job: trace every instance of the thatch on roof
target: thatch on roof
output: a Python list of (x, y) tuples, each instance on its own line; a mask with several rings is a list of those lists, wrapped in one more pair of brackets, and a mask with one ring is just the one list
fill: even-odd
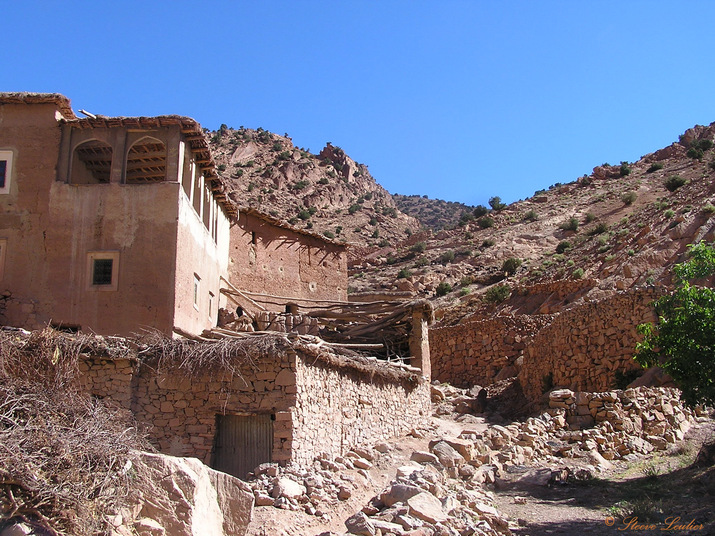
[(11, 92), (0, 92), (0, 104), (55, 104), (66, 119), (76, 119), (76, 116), (72, 110), (70, 100), (63, 95), (56, 93)]

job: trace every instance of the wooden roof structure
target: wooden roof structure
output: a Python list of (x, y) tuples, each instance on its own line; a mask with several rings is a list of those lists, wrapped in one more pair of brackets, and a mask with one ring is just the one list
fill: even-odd
[(331, 239), (323, 235), (293, 226), (284, 220), (272, 216), (262, 212), (252, 207), (246, 207), (240, 206), (239, 211), (240, 213), (252, 216), (271, 225), (291, 231), (297, 234), (310, 237), (332, 245), (343, 247), (348, 247), (350, 244)]

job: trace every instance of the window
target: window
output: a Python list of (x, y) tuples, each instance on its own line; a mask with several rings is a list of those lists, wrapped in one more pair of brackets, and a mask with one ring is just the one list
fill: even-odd
[(78, 145), (73, 152), (70, 180), (70, 184), (108, 184), (110, 181), (113, 148), (107, 143), (97, 140), (89, 140)]
[(13, 153), (10, 151), (0, 151), (0, 194), (8, 194), (10, 191), (10, 186), (12, 167)]
[(208, 317), (210, 321), (212, 319), (212, 315), (214, 299), (214, 294), (211, 292), (209, 292), (208, 301)]
[(88, 290), (99, 290), (116, 291), (118, 285), (119, 251), (96, 251), (88, 253), (87, 263), (88, 285)]
[(200, 283), (200, 277), (196, 274), (194, 274), (193, 300), (194, 308), (199, 311), (199, 305)]

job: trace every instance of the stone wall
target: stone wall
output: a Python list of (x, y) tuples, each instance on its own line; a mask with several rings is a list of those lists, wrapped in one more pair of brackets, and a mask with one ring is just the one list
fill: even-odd
[(299, 359), (297, 370), (297, 404), (294, 410), (294, 427), (293, 444), (298, 462), (307, 463), (322, 454), (344, 455), (354, 446), (370, 446), (379, 440), (397, 436), (417, 427), (431, 415), (429, 385), (426, 381), (416, 385), (406, 382), (398, 382), (375, 376), (371, 378), (353, 371), (330, 366), (307, 359)]
[[(150, 438), (160, 452), (177, 456), (193, 456), (211, 465), (218, 415), (270, 414), (273, 422), (272, 462), (307, 464), (319, 455), (342, 456), (353, 446), (366, 444), (407, 432), (429, 415), (429, 382), (410, 382), (404, 379), (410, 375), (388, 375), (342, 366), (339, 362), (327, 363), (290, 348), (264, 358), (252, 357), (243, 364), (237, 363), (235, 376), (226, 371), (206, 372), (189, 376), (180, 371), (170, 372), (157, 370), (156, 364), (141, 363), (135, 359), (85, 358), (81, 365), (81, 383), (92, 395), (109, 398), (132, 411), (140, 424), (147, 425)], [(375, 367), (392, 367), (377, 363)]]
[(617, 371), (623, 372), (639, 368), (632, 359), (638, 337), (636, 329), (638, 324), (656, 320), (652, 302), (662, 293), (656, 289), (641, 289), (619, 293), (597, 302), (588, 302), (555, 315), (521, 315), (500, 317), (429, 330), (433, 379), (463, 387), (490, 384), (505, 366), (513, 364), (519, 357), (519, 379), (525, 394), (533, 402), (538, 401), (544, 391), (556, 386), (587, 391), (603, 391), (613, 387)]
[(629, 292), (623, 292), (595, 303), (587, 303), (580, 307), (566, 311), (556, 316), (550, 324), (538, 332), (525, 350), (523, 363), (519, 376), (523, 391), (530, 400), (537, 401), (545, 390), (555, 387), (566, 387), (578, 391), (606, 391), (614, 386), (617, 370), (622, 372), (639, 368), (632, 359), (638, 339), (636, 328), (641, 323), (657, 320), (651, 302), (661, 294), (655, 289), (643, 289)]
[(460, 387), (491, 384), (501, 369), (512, 362), (523, 353), (534, 334), (551, 320), (553, 316), (543, 315), (535, 316), (522, 315), (498, 317), (429, 330), (430, 353), (432, 358), (432, 378), (442, 382), (447, 382)]

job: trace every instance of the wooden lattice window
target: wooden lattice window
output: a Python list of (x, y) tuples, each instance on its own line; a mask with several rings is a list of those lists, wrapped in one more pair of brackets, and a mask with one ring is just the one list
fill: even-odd
[(166, 147), (164, 143), (154, 138), (145, 137), (141, 139), (132, 145), (128, 153), (126, 165), (126, 184), (141, 184), (163, 182), (166, 178)]

